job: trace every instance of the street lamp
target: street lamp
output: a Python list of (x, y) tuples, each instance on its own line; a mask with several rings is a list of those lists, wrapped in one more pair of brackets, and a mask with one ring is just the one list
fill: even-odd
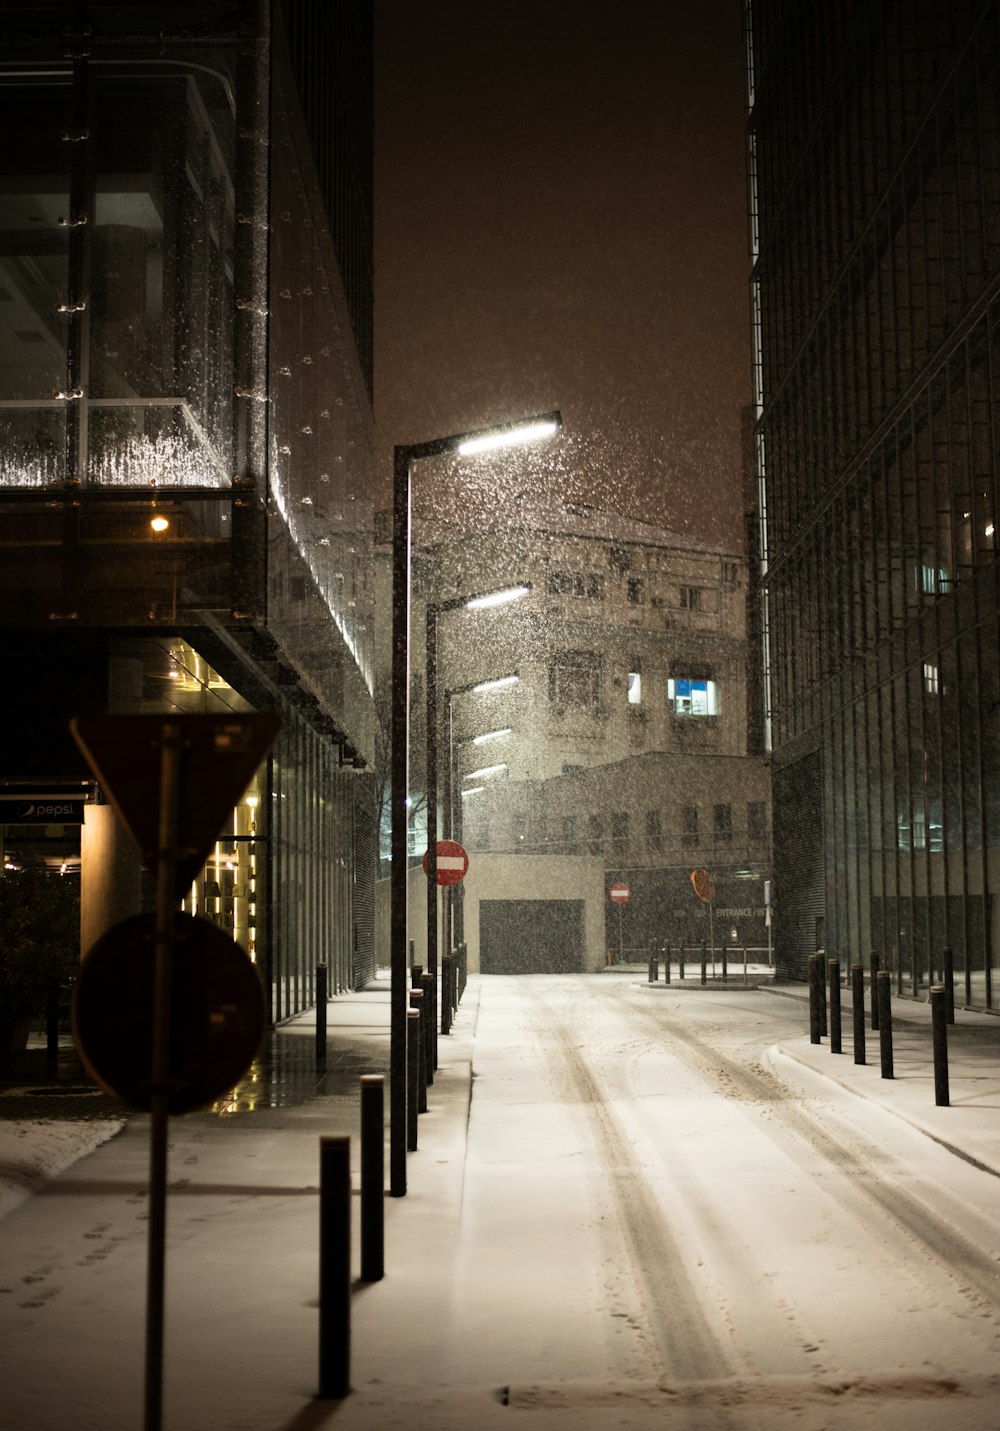
[[(513, 673), (467, 684), (445, 690), (446, 732), (445, 746), (447, 753), (443, 785), (446, 836), (462, 843), (462, 815), (461, 802), (454, 808), (452, 797), (455, 753), (453, 702), (457, 697), (470, 694), (492, 694), (519, 684), (519, 674)], [(450, 944), (461, 944), (464, 934), (461, 916), (463, 892), (460, 885), (449, 887), (447, 937)], [(477, 786), (461, 791), (462, 800), (486, 787)]]
[(394, 448), (392, 555), (392, 609), (391, 802), (390, 963), (391, 985), (390, 1018), (390, 1195), (401, 1196), (406, 1194), (406, 1094), (407, 930), (407, 816), (409, 697), (408, 660), (409, 636), (411, 531), (411, 486), (414, 464), (434, 457), (457, 453), (465, 455), (545, 439), (561, 428), (561, 414), (554, 412), (494, 427)]
[(431, 1011), (429, 1025), (433, 1032), (432, 1064), (436, 1070), (438, 1064), (437, 1035), (438, 906), (437, 879), (438, 772), (437, 767), (438, 743), (437, 653), (438, 620), (441, 615), (464, 608), (472, 611), (497, 608), (517, 601), (528, 595), (532, 587), (524, 583), (483, 594), (458, 596), (443, 601), (427, 603), (425, 639), (426, 814), (427, 826), (427, 972), (434, 978), (430, 987)]

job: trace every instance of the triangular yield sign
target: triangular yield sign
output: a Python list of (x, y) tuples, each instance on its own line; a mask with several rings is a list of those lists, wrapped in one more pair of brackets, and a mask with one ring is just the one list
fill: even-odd
[(176, 890), (178, 898), (187, 890), (206, 860), (228, 818), (273, 743), (282, 722), (276, 714), (172, 715), (110, 715), (73, 718), (69, 727), (115, 812), (141, 849), (147, 867), (154, 870), (158, 859), (162, 735), (166, 726), (179, 727), (182, 745), (178, 819), (178, 837)]

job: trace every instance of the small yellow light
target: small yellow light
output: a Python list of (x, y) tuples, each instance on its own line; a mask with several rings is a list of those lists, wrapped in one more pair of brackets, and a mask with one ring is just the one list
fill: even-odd
[(150, 521), (150, 526), (153, 531), (159, 533), (165, 531), (169, 528), (170, 523), (168, 518), (160, 514), (155, 514)]

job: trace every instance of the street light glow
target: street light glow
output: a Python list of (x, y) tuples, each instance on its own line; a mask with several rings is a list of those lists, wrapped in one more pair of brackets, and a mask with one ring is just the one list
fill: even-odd
[(552, 420), (543, 420), (486, 433), (463, 441), (458, 447), (459, 455), (471, 455), (491, 450), (520, 445), (550, 437), (558, 430), (558, 423)]
[(485, 787), (481, 786), (474, 786), (463, 790), (461, 793), (463, 799), (467, 797), (478, 793), (482, 793)]
[(484, 778), (498, 773), (508, 768), (506, 761), (480, 768), (467, 773), (463, 778), (468, 779)]
[(509, 686), (519, 682), (519, 676), (515, 674), (486, 681), (473, 685), (471, 689), (473, 693), (483, 693), (488, 692)]
[(490, 608), (511, 603), (522, 598), (530, 592), (530, 585), (520, 585), (511, 588), (472, 598), (465, 603), (467, 609), (472, 610)]
[(479, 745), (510, 735), (512, 732), (512, 727), (505, 727), (478, 735), (472, 738), (472, 744)]

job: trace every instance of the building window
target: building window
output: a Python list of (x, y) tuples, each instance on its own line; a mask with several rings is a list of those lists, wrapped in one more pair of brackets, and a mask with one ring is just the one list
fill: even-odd
[(934, 695), (940, 694), (940, 679), (939, 668), (935, 663), (922, 662), (923, 686), (926, 693)]
[(641, 705), (642, 700), (641, 683), (641, 672), (637, 671), (628, 672), (627, 681), (627, 699), (629, 705)]
[(680, 604), (682, 608), (692, 610), (701, 610), (701, 588), (689, 587), (684, 586), (680, 588)]
[(717, 686), (714, 680), (689, 676), (676, 676), (668, 679), (668, 702), (674, 714), (680, 716), (715, 716), (717, 712)]
[(594, 653), (582, 651), (574, 652), (561, 652), (552, 660), (549, 670), (549, 695), (551, 703), (558, 708), (584, 709), (596, 706), (599, 698), (600, 684), (600, 660)]
[(696, 846), (699, 842), (699, 830), (698, 811), (697, 807), (684, 807), (682, 813), (682, 845), (686, 847)]
[(651, 850), (660, 851), (663, 847), (661, 811), (656, 809), (646, 811), (646, 843)]
[(618, 812), (612, 815), (612, 842), (615, 855), (622, 855), (627, 852), (629, 844), (629, 816), (627, 812)]
[(630, 604), (638, 605), (643, 603), (644, 599), (644, 581), (640, 578), (629, 578), (627, 584), (627, 599)]
[(762, 840), (767, 838), (767, 807), (765, 801), (753, 801), (747, 803), (747, 831), (749, 840)]
[(732, 817), (732, 808), (730, 804), (716, 804), (713, 808), (713, 831), (716, 843), (731, 843), (733, 834)]
[(578, 824), (576, 816), (566, 816), (563, 820), (563, 843), (566, 853), (576, 853), (578, 848)]
[(601, 599), (603, 595), (603, 578), (597, 573), (578, 573), (559, 571), (550, 571), (547, 580), (547, 591), (550, 596), (569, 596), (590, 599)]
[(593, 814), (588, 817), (588, 844), (589, 852), (593, 855), (601, 854), (603, 847), (603, 822), (599, 816)]

